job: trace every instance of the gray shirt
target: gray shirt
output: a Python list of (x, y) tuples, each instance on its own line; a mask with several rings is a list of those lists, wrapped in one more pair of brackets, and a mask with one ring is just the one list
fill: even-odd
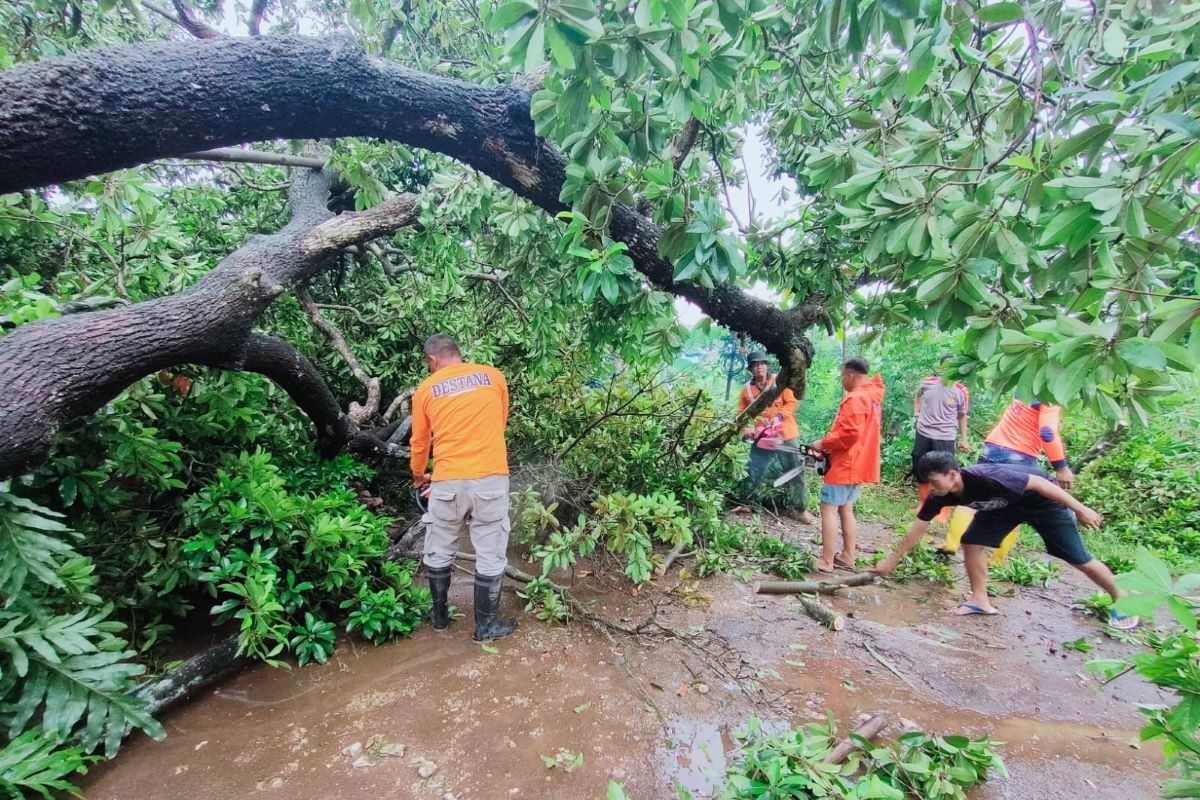
[(922, 400), (916, 427), (918, 433), (930, 439), (941, 441), (956, 441), (960, 421), (966, 415), (968, 410), (968, 397), (965, 388), (958, 383), (948, 386), (939, 378), (931, 378), (923, 381), (916, 395)]

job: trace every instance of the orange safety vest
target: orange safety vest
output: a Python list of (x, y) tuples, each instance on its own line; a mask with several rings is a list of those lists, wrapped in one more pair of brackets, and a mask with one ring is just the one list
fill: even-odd
[(1056, 405), (1044, 404), (1036, 400), (1029, 406), (1014, 397), (994, 428), (985, 439), (986, 443), (997, 445), (1036, 458), (1042, 450), (1055, 468), (1067, 465), (1065, 448), (1059, 434), (1061, 418), (1061, 408)]
[[(799, 431), (795, 416), (798, 404), (793, 391), (785, 388), (771, 405), (762, 411), (756, 419), (756, 424), (763, 427), (770, 425), (777, 416), (782, 416), (782, 439), (787, 440), (799, 438)], [(752, 379), (744, 385), (739, 395), (738, 410), (739, 415), (766, 390), (757, 389)], [(777, 375), (768, 375), (767, 388), (775, 382)]]
[(431, 434), (436, 445), (432, 477), (434, 481), (477, 478), (495, 475), (508, 475), (505, 433), (509, 408), (508, 388), (503, 373), (491, 366), (468, 363), (461, 363), (444, 367), (426, 378), (414, 393), (412, 405), (411, 468), (415, 477), (426, 473), (429, 458)]

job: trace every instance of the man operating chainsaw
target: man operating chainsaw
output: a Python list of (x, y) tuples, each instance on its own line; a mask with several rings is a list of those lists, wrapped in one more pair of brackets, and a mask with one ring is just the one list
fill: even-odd
[[(795, 417), (798, 403), (792, 390), (785, 388), (771, 404), (760, 412), (753, 422), (742, 429), (742, 437), (751, 443), (747, 477), (743, 489), (744, 500), (751, 501), (755, 498), (772, 460), (777, 458), (784, 471), (794, 472), (796, 476), (787, 482), (785, 505), (781, 513), (805, 524), (812, 524), (814, 518), (806, 511), (807, 496), (801, 461), (795, 453), (775, 449), (781, 444), (793, 448), (799, 445), (799, 431)], [(738, 415), (742, 414), (760, 395), (774, 387), (776, 375), (770, 374), (767, 355), (762, 349), (749, 352), (746, 363), (752, 379), (743, 386), (738, 399)]]
[[(459, 536), (469, 530), (476, 557), (474, 593), (475, 641), (505, 637), (517, 629), (517, 621), (498, 617), (510, 527), (508, 515), (509, 474), (505, 438), (510, 398), (504, 376), (495, 367), (464, 362), (458, 346), (450, 336), (436, 333), (425, 341), (424, 354), (430, 374), (419, 386), (413, 397), (411, 460), (414, 486), (419, 492), (429, 486), (428, 509), (431, 522), (426, 533), (424, 559), (433, 601), (431, 617), (434, 630), (444, 630), (449, 622), (448, 593)], [(427, 471), (432, 438), (436, 446), (432, 473)]]

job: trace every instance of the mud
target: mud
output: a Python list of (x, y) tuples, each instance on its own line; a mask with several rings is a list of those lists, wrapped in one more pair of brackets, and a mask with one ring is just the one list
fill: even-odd
[[(96, 768), (84, 783), (86, 798), (222, 798), (251, 796), (301, 798), (603, 798), (608, 780), (618, 780), (633, 798), (674, 798), (677, 783), (706, 798), (718, 784), (735, 746), (731, 734), (753, 713), (773, 727), (797, 725), (834, 713), (843, 732), (866, 714), (884, 713), (890, 721), (885, 738), (908, 728), (997, 739), (1011, 775), (977, 788), (970, 797), (985, 800), (1078, 796), (1101, 799), (1155, 798), (1162, 777), (1158, 748), (1137, 743), (1138, 704), (1167, 701), (1154, 687), (1129, 674), (1104, 687), (1083, 665), (1092, 658), (1119, 657), (1133, 648), (1108, 638), (1099, 624), (1066, 607), (1092, 589), (1076, 574), (995, 602), (1004, 613), (992, 618), (957, 618), (949, 613), (961, 591), (918, 583), (857, 588), (829, 601), (849, 618), (846, 630), (831, 634), (808, 618), (790, 596), (756, 596), (730, 576), (709, 579), (692, 588), (674, 573), (640, 596), (580, 579), (596, 611), (630, 626), (648, 618), (658, 603), (657, 619), (667, 627), (702, 626), (714, 636), (690, 643), (663, 637), (606, 637), (582, 623), (553, 627), (521, 614), (521, 630), (490, 653), (471, 642), (468, 620), (457, 620), (445, 634), (422, 628), (412, 638), (378, 647), (345, 641), (330, 664), (286, 671), (254, 667), (166, 716), (167, 740), (136, 739), (114, 761)], [(468, 576), (453, 585), (451, 601), (470, 610)], [(864, 548), (891, 537), (882, 528), (863, 524)], [(1095, 648), (1086, 654), (1062, 646), (1082, 637)]]

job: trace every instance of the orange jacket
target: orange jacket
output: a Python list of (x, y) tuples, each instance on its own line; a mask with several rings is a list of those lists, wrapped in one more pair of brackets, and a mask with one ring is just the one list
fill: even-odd
[(508, 388), (503, 373), (491, 366), (467, 363), (445, 366), (425, 379), (414, 394), (412, 403), (411, 468), (415, 477), (427, 472), (431, 434), (435, 444), (433, 481), (467, 479), (508, 474), (505, 434), (509, 407)]
[[(794, 439), (799, 437), (799, 431), (795, 416), (798, 404), (792, 389), (784, 389), (774, 402), (760, 413), (755, 421), (756, 425), (768, 426), (778, 414), (783, 417), (782, 428), (782, 437), (786, 440)], [(739, 416), (762, 392), (755, 386), (753, 381), (749, 381), (743, 387), (739, 395), (738, 405)], [(777, 375), (769, 375), (767, 383), (769, 387), (776, 379)]]
[(814, 444), (815, 448), (830, 454), (830, 469), (824, 477), (825, 484), (844, 485), (880, 482), (880, 470), (881, 406), (885, 388), (880, 375), (876, 374), (872, 379), (849, 392), (842, 400), (829, 433)]
[(986, 437), (985, 442), (1034, 457), (1044, 450), (1048, 459), (1055, 468), (1067, 465), (1065, 449), (1059, 434), (1061, 411), (1060, 406), (1044, 404), (1036, 400), (1029, 406), (1014, 397), (1011, 404), (1007, 407), (996, 426)]

